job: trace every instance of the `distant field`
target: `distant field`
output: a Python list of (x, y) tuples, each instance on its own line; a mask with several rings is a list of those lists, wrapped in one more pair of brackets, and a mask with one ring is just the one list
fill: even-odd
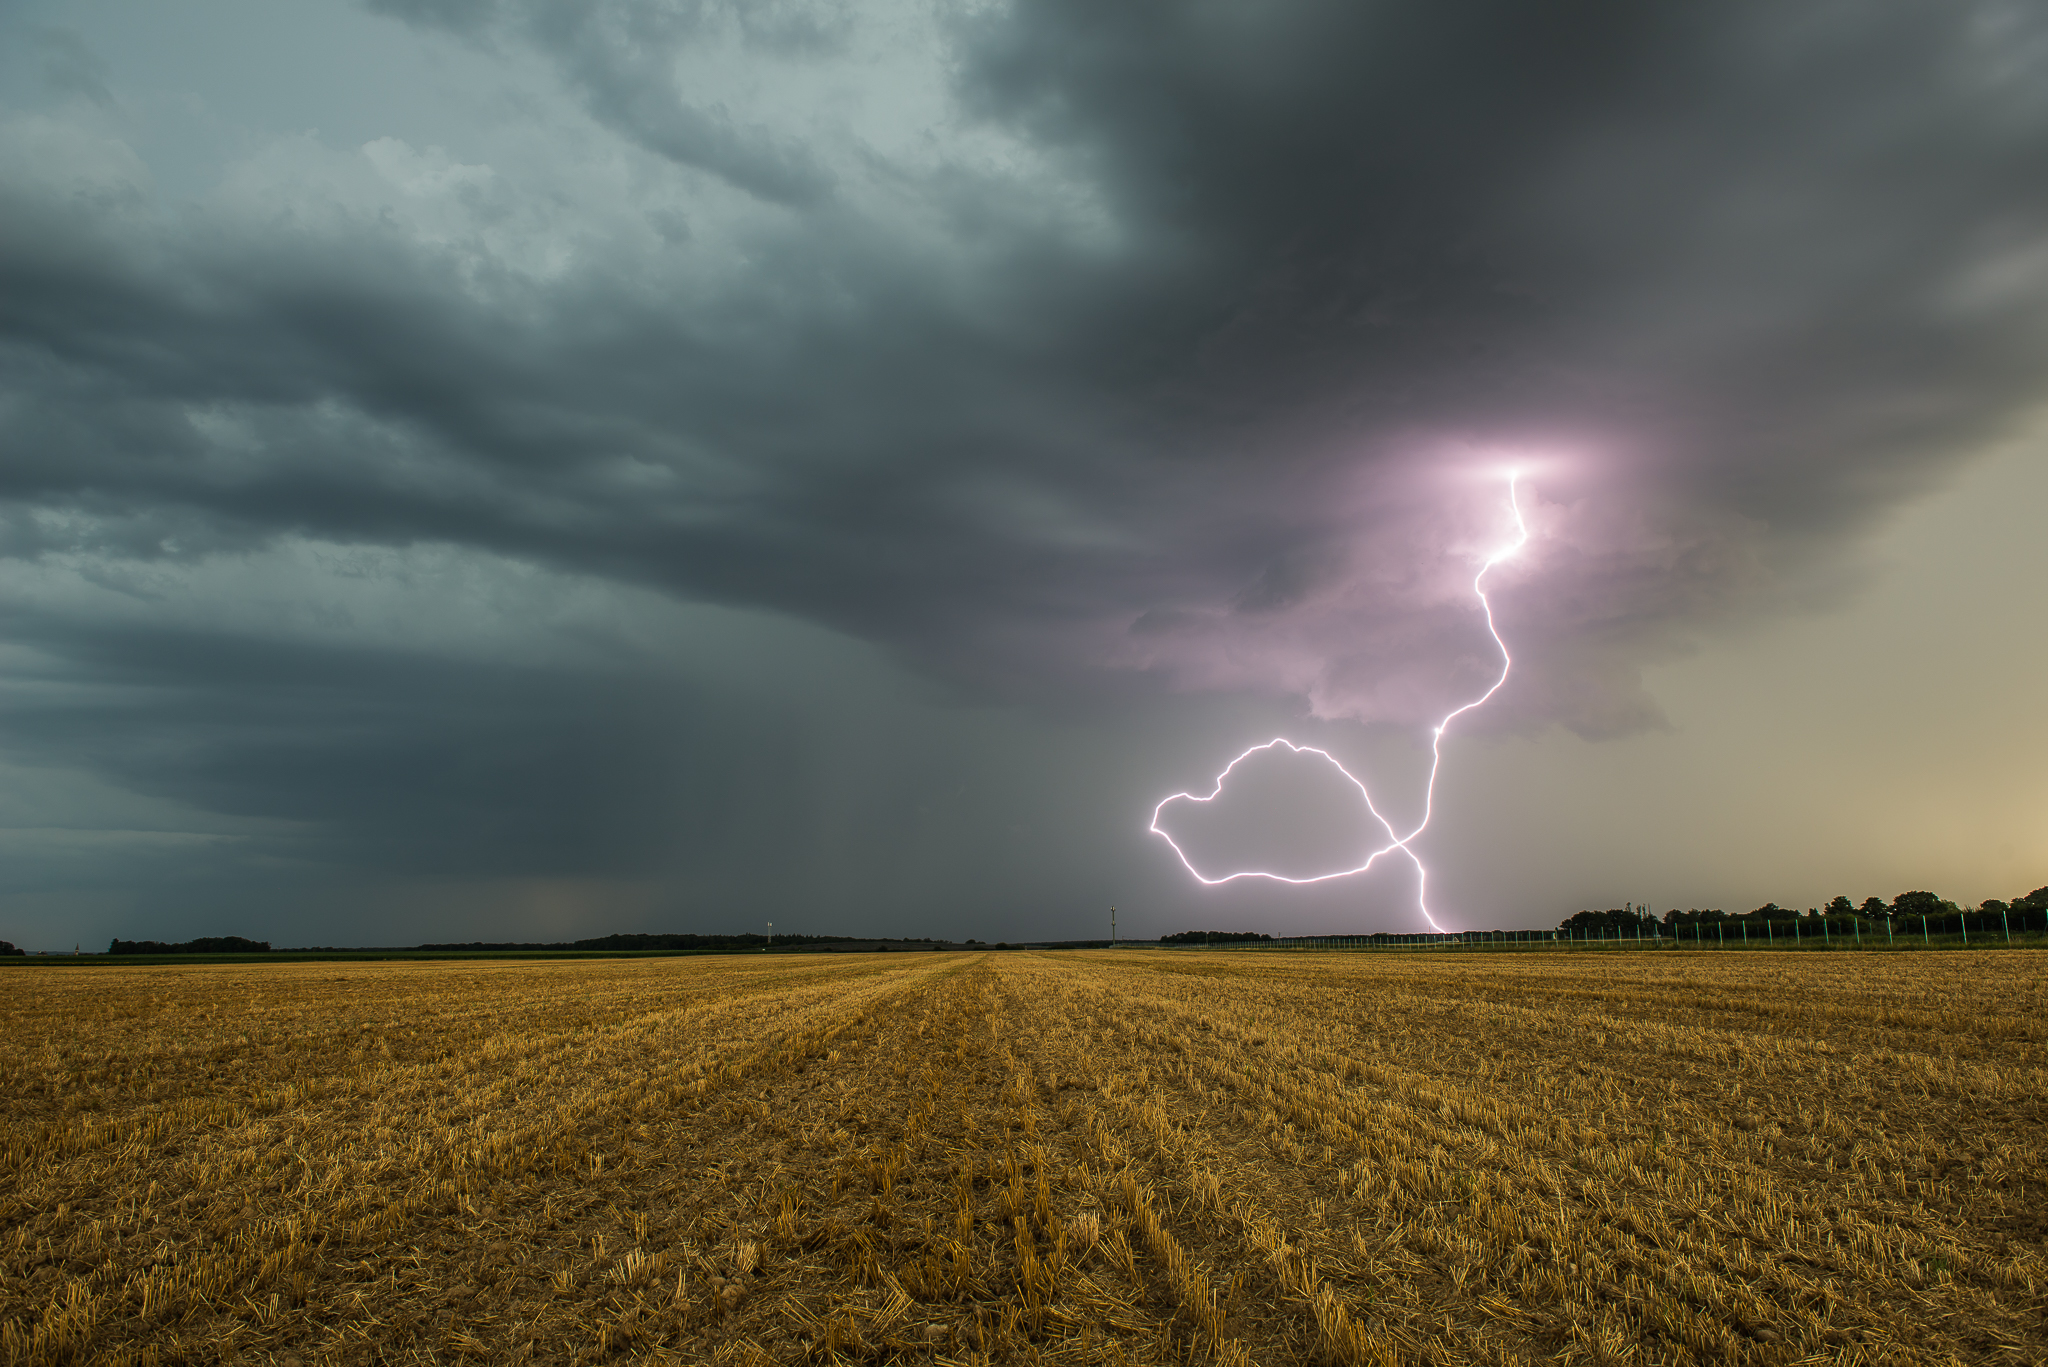
[(2048, 953), (1971, 955), (951, 954), (467, 963), (104, 966), (0, 976), (0, 1359), (10, 1363), (530, 1361), (2033, 1363), (2048, 1361)]

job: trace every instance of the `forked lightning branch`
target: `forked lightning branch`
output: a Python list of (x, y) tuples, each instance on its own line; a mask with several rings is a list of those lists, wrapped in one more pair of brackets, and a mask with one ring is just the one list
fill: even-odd
[[(1499, 633), (1485, 586), (1487, 573), (1522, 549), (1528, 540), (1527, 527), (1519, 507), (1515, 475), (1508, 475), (1509, 504), (1517, 531), (1513, 541), (1488, 557), (1475, 575), (1472, 587), (1484, 614), (1487, 628), (1501, 655), (1499, 676), (1483, 693), (1446, 714), (1431, 730), (1431, 759), (1421, 818), (1405, 835), (1376, 807), (1368, 787), (1326, 751), (1279, 738), (1247, 749), (1227, 764), (1206, 796), (1182, 792), (1166, 797), (1156, 806), (1149, 830), (1166, 841), (1189, 872), (1203, 884), (1218, 885), (1245, 878), (1259, 878), (1291, 884), (1318, 883), (1365, 873), (1381, 858), (1397, 852), (1409, 858), (1417, 873), (1417, 906), (1430, 928), (1441, 931), (1427, 904), (1428, 870), (1411, 845), (1427, 828), (1433, 814), (1434, 791), (1440, 767), (1443, 736), (1457, 718), (1487, 703), (1506, 682), (1513, 660)], [(1220, 796), (1233, 771), (1248, 758), (1275, 748), (1321, 757), (1358, 789), (1370, 813), (1385, 833), (1387, 843), (1366, 852), (1354, 866), (1312, 876), (1298, 877), (1260, 869), (1245, 869), (1214, 876), (1204, 873), (1160, 823), (1167, 808), (1175, 802), (1210, 803)]]

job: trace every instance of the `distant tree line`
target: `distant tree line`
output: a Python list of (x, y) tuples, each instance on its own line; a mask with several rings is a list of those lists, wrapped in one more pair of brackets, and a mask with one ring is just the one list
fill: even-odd
[[(482, 942), (423, 944), (415, 948), (427, 951), (557, 951), (573, 950), (652, 951), (755, 949), (768, 947), (772, 938), (760, 933), (721, 935), (703, 935), (686, 933), (658, 933), (654, 934), (615, 934), (566, 942)], [(779, 934), (772, 937), (775, 946), (845, 942), (857, 938), (843, 935)], [(919, 940), (901, 943), (926, 943)]]
[(1858, 905), (1846, 896), (1836, 896), (1824, 906), (1801, 911), (1771, 902), (1747, 912), (1728, 913), (1720, 909), (1673, 909), (1659, 916), (1648, 909), (1629, 906), (1619, 909), (1583, 910), (1560, 922), (1560, 930), (1583, 936), (1629, 937), (1668, 934), (1708, 924), (1770, 924), (1819, 919), (1830, 923), (1869, 922), (1909, 918), (1917, 926), (1924, 917), (1930, 932), (1953, 931), (1963, 917), (2012, 918), (2012, 929), (2036, 929), (2048, 924), (2048, 885), (2011, 900), (1988, 899), (1972, 909), (1922, 889), (1900, 893), (1888, 903), (1871, 896)]
[(1583, 910), (1561, 921), (1559, 929), (1577, 935), (1602, 937), (1642, 935), (1649, 936), (1657, 923), (1655, 917), (1646, 910), (1639, 911), (1632, 907), (1624, 909)]
[(150, 940), (138, 941), (112, 940), (107, 952), (112, 955), (206, 954), (270, 952), (272, 948), (270, 941), (256, 941), (237, 936), (204, 937), (185, 942), (167, 943)]
[[(827, 935), (742, 933), (738, 934), (640, 933), (616, 934), (563, 942), (493, 942), (431, 943), (410, 947), (423, 951), (471, 952), (538, 951), (725, 951), (838, 944), (857, 941), (909, 945), (934, 944), (928, 939), (907, 940)], [(112, 955), (201, 954), (275, 952), (271, 943), (234, 936), (199, 938), (184, 942), (112, 940), (107, 952)], [(307, 946), (305, 952), (353, 952), (350, 947)], [(24, 952), (0, 940), (0, 954)]]
[(1222, 944), (1269, 941), (1273, 938), (1267, 934), (1252, 932), (1185, 931), (1161, 936), (1159, 942), (1165, 944)]
[(10, 942), (0, 939), (0, 956), (26, 955), (26, 951), (17, 947)]

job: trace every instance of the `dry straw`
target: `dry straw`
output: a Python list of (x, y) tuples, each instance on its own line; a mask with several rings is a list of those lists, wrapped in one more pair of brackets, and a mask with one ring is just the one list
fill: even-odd
[(0, 1362), (1259, 1362), (2004, 1363), (2048, 1360), (2048, 1169), (2048, 956), (2018, 951), (1992, 958), (1577, 960), (1114, 954), (14, 970), (0, 1032)]

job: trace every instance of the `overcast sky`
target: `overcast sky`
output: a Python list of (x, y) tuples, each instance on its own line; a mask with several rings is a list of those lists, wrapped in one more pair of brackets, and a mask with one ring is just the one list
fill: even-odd
[[(1486, 580), (1514, 672), (1448, 734), (1424, 858), (1437, 919), (1450, 927), (1543, 927), (1584, 906), (1802, 906), (1924, 887), (1970, 902), (2048, 884), (2048, 644), (2048, 13), (2025, 3), (1158, 4), (596, 0), (16, 0), (0, 5), (0, 937), (36, 948), (234, 932), (289, 945), (750, 929), (1032, 939), (1185, 929), (1420, 930), (1412, 865), (1300, 888), (1250, 880), (1204, 889), (1147, 827), (1155, 804), (1278, 734), (1338, 755), (1398, 828), (1420, 820), (1429, 727), (1498, 674), (1472, 576), (1514, 533), (1511, 470), (1530, 539)], [(1186, 832), (1197, 864), (1341, 868), (1378, 829), (1306, 759), (1260, 772)]]

